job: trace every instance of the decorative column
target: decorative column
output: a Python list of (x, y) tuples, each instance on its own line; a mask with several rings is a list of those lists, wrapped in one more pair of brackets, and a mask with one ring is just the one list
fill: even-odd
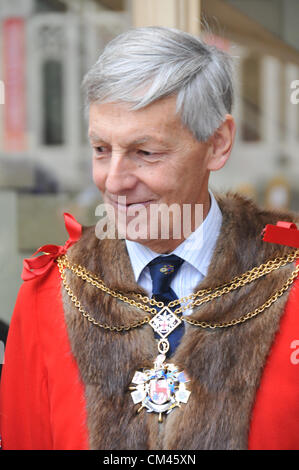
[(198, 35), (200, 31), (200, 0), (132, 0), (131, 4), (132, 20), (133, 27), (156, 26), (160, 26), (171, 27), (183, 30), (192, 34)]
[(235, 137), (236, 144), (242, 143), (242, 137), (241, 132), (242, 122), (244, 111), (244, 106), (242, 92), (242, 62), (246, 56), (247, 50), (243, 47), (239, 45), (235, 45), (233, 50), (234, 62), (234, 88), (235, 100), (232, 113), (237, 125), (236, 139)]
[(279, 71), (280, 63), (276, 58), (269, 56), (264, 56), (262, 64), (262, 134), (262, 138), (270, 147), (274, 152), (278, 150), (279, 134), (279, 118), (278, 120), (280, 104), (279, 89)]

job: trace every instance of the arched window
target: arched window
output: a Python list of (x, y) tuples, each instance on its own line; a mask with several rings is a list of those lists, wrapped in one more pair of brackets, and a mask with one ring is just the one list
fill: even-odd
[(50, 59), (43, 63), (42, 70), (42, 81), (43, 85), (42, 94), (43, 117), (42, 138), (43, 145), (62, 145), (64, 142), (63, 115), (63, 70), (61, 61)]
[(259, 141), (261, 137), (261, 62), (259, 57), (255, 55), (249, 55), (242, 63), (241, 80), (242, 78), (242, 88), (243, 110), (241, 132), (242, 140), (250, 142), (255, 141)]

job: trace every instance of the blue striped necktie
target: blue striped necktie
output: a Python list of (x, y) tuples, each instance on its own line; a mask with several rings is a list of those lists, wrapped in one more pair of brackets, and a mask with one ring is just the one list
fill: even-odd
[[(173, 279), (184, 260), (175, 255), (171, 255), (167, 256), (160, 256), (151, 261), (148, 265), (152, 281), (152, 297), (158, 301), (162, 301), (166, 306), (170, 301), (178, 299), (178, 297), (170, 286)], [(179, 326), (178, 326), (169, 334), (167, 338), (170, 344), (169, 352), (166, 354), (168, 358), (174, 353), (181, 340), (184, 333), (185, 326), (183, 320)], [(174, 311), (179, 305), (169, 309)], [(160, 339), (160, 337), (155, 331), (155, 337)], [(159, 311), (159, 307), (154, 307)]]

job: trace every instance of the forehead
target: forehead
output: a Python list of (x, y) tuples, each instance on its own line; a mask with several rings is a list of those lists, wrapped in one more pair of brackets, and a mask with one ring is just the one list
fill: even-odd
[(126, 136), (128, 138), (134, 139), (143, 138), (148, 141), (151, 137), (162, 138), (172, 137), (183, 129), (180, 116), (176, 112), (176, 97), (170, 97), (153, 103), (146, 107), (138, 110), (132, 110), (131, 105), (123, 102), (115, 103), (93, 103), (90, 105), (89, 118), (89, 136), (92, 138), (102, 137), (107, 138), (117, 134)]

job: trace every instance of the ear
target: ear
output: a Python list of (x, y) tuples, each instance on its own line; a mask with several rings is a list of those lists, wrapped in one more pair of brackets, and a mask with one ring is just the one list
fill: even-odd
[(224, 121), (219, 128), (218, 128), (210, 139), (209, 151), (208, 170), (212, 171), (216, 171), (220, 169), (224, 166), (228, 159), (230, 155), (234, 141), (236, 130), (235, 123), (233, 117), (229, 114), (227, 114)]

